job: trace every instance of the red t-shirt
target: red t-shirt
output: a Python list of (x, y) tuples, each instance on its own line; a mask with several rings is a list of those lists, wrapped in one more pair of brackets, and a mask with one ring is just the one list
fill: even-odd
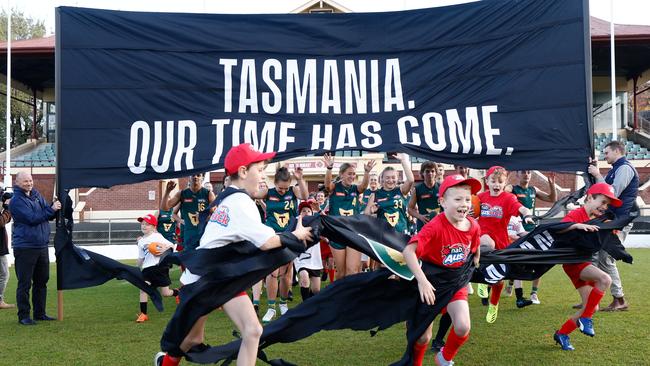
[(478, 194), (481, 204), (481, 212), (479, 222), (482, 234), (488, 234), (495, 242), (495, 249), (503, 249), (507, 247), (509, 243), (509, 239), (507, 229), (509, 221), (511, 217), (519, 214), (519, 210), (522, 206), (514, 194), (507, 192), (503, 192), (494, 198), (488, 191)]
[(410, 239), (409, 244), (417, 242), (416, 254), (418, 258), (423, 260), (440, 266), (454, 268), (462, 266), (466, 261), (469, 253), (475, 253), (480, 243), (480, 228), (475, 219), (467, 217), (471, 224), (469, 231), (462, 231), (453, 226), (446, 217), (444, 212), (434, 217), (431, 221), (424, 225), (421, 231)]
[(583, 206), (579, 208), (571, 211), (562, 219), (562, 222), (567, 222), (582, 223), (586, 222), (590, 220), (589, 216)]

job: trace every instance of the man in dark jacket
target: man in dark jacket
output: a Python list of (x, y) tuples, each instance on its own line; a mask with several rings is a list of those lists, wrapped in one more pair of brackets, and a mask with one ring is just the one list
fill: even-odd
[[(600, 173), (599, 169), (594, 165), (589, 166), (589, 173), (595, 177), (598, 182), (605, 182), (613, 186), (615, 194), (623, 203), (620, 207), (616, 208), (610, 207), (610, 211), (617, 217), (622, 217), (629, 216), (633, 210), (638, 193), (639, 183), (639, 176), (637, 171), (626, 158), (625, 145), (618, 141), (614, 140), (607, 144), (604, 149), (605, 160), (613, 167), (604, 178)], [(609, 275), (612, 280), (610, 291), (613, 297), (612, 303), (606, 307), (601, 309), (601, 311), (615, 311), (628, 310), (629, 304), (625, 299), (621, 280), (615, 260), (605, 251), (601, 250), (595, 259), (595, 265)], [(630, 224), (618, 233), (621, 243), (623, 243), (633, 224)]]
[(34, 320), (56, 320), (45, 314), (47, 286), (49, 278), (49, 264), (48, 245), (50, 230), (48, 221), (54, 218), (55, 212), (61, 208), (60, 202), (55, 201), (50, 207), (39, 192), (33, 188), (32, 176), (25, 172), (19, 172), (16, 176), (16, 181), (14, 187), (14, 196), (11, 200), (9, 208), (14, 220), (14, 225), (12, 233), (12, 244), (15, 260), (15, 269), (18, 282), (16, 293), (19, 323), (23, 325), (33, 325), (37, 323), (30, 317), (29, 293), (33, 281), (32, 298)]
[[(5, 226), (10, 222), (11, 218), (10, 211), (3, 204), (0, 215), (0, 309), (8, 309), (13, 308), (16, 306), (5, 302), (4, 294), (9, 278), (9, 272), (7, 255), (9, 254), (8, 247), (8, 238)], [(6, 205), (11, 200), (7, 200)]]

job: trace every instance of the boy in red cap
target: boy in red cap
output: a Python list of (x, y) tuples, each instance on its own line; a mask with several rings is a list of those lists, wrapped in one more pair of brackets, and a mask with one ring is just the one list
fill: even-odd
[[(581, 296), (582, 306), (580, 310), (568, 319), (554, 335), (554, 340), (566, 351), (575, 350), (570, 341), (569, 334), (577, 328), (583, 333), (591, 337), (595, 335), (592, 318), (605, 291), (611, 284), (611, 277), (590, 262), (575, 264), (564, 264), (563, 269)], [(616, 197), (613, 187), (604, 182), (594, 184), (588, 189), (586, 199), (583, 206), (568, 213), (562, 222), (575, 222), (568, 230), (577, 229), (587, 231), (598, 231), (598, 226), (583, 224), (588, 221), (604, 214), (610, 205), (614, 207), (620, 207), (623, 202)]]
[[(159, 266), (160, 259), (160, 255), (167, 250), (175, 248), (175, 245), (169, 241), (161, 234), (157, 230), (158, 222), (156, 216), (149, 214), (137, 219), (141, 224), (141, 229), (143, 236), (139, 237), (137, 242), (138, 250), (138, 257), (137, 264), (141, 269), (144, 280), (154, 287), (160, 287), (162, 296), (170, 297), (178, 295), (178, 289), (169, 289), (171, 283), (168, 266)], [(147, 310), (148, 296), (144, 291), (140, 291), (140, 312), (136, 320), (137, 323), (142, 323), (148, 320)]]
[[(435, 301), (435, 290), (418, 264), (418, 258), (440, 267), (455, 268), (462, 266), (467, 260), (471, 253), (475, 253), (473, 260), (475, 266), (478, 266), (480, 254), (479, 246), (480, 240), (480, 228), (475, 219), (468, 217), (468, 213), (472, 208), (472, 195), (480, 191), (481, 185), (478, 180), (471, 178), (466, 179), (459, 175), (452, 175), (445, 178), (440, 187), (439, 194), (440, 204), (445, 210), (423, 226), (422, 230), (410, 240), (403, 252), (405, 261), (417, 280), (421, 300), (429, 305), (433, 305)], [(453, 295), (446, 308), (446, 312), (450, 315), (453, 326), (444, 347), (437, 353), (435, 360), (437, 365), (453, 365), (453, 360), (459, 349), (468, 340), (470, 328), (470, 320), (467, 285), (463, 287)], [(429, 342), (432, 337), (432, 324), (427, 329), (416, 342), (414, 346), (414, 365), (421, 365)]]
[[(275, 152), (263, 153), (254, 149), (248, 142), (231, 148), (225, 157), (224, 164), (226, 174), (230, 177), (232, 189), (229, 194), (223, 193), (224, 197), (210, 217), (197, 250), (217, 248), (243, 241), (251, 242), (261, 250), (269, 250), (283, 246), (279, 236), (269, 227), (263, 224), (252, 197), (258, 190), (264, 175), (265, 161), (275, 157)], [(242, 341), (237, 359), (237, 365), (255, 365), (262, 327), (257, 317), (250, 298), (243, 292), (223, 304), (223, 309), (239, 330)], [(204, 327), (209, 315), (204, 315), (198, 319), (178, 348), (183, 352), (187, 352), (190, 348), (201, 345), (204, 340)], [(180, 363), (182, 355), (172, 355), (161, 352), (155, 356), (156, 365), (175, 366)], [(299, 217), (295, 231), (291, 232), (297, 239), (303, 241), (311, 239), (311, 227), (302, 227), (302, 221)], [(189, 286), (201, 278), (186, 269), (181, 278), (183, 284)]]
[[(481, 227), (481, 250), (486, 251), (506, 248), (510, 242), (507, 229), (511, 216), (522, 214), (526, 223), (534, 223), (529, 209), (522, 205), (514, 194), (505, 191), (507, 180), (507, 171), (502, 166), (494, 166), (488, 169), (486, 176), (487, 191), (483, 192), (478, 195), (481, 205), (481, 213), (478, 221)], [(493, 323), (497, 320), (499, 299), (503, 288), (503, 281), (492, 286), (486, 319), (487, 323)], [(487, 285), (479, 284), (477, 294), (483, 298), (487, 298)]]

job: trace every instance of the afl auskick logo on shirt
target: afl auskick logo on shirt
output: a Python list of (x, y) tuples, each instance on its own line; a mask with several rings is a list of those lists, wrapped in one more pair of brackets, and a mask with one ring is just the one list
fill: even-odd
[(466, 250), (467, 247), (461, 243), (458, 243), (447, 246), (443, 246), (441, 254), (442, 254), (442, 265), (451, 265), (455, 263), (464, 263), (466, 259), (467, 255)]
[(214, 222), (222, 226), (227, 227), (229, 223), (230, 219), (229, 214), (229, 208), (225, 206), (219, 206), (211, 216), (210, 219), (211, 222)]
[(481, 211), (480, 216), (483, 217), (487, 217), (501, 219), (503, 216), (503, 208), (500, 206), (492, 206), (486, 203), (481, 203)]

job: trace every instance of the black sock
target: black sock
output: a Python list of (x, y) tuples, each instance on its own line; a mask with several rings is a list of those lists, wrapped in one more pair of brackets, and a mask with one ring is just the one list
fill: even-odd
[(436, 340), (440, 342), (443, 342), (446, 334), (451, 326), (452, 323), (450, 315), (446, 312), (440, 319), (439, 327), (435, 339)]
[(172, 289), (173, 293), (172, 296), (174, 296), (174, 297), (179, 295), (179, 289)]
[(310, 288), (308, 287), (300, 287), (300, 291), (302, 299), (303, 302), (310, 298)]
[(521, 288), (516, 288), (515, 291), (516, 296), (517, 300), (523, 299), (523, 289)]
[(147, 302), (140, 302), (140, 312), (144, 314), (147, 314)]

